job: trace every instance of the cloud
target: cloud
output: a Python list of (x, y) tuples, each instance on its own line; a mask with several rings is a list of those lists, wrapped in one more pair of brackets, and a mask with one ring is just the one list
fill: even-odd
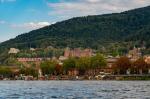
[(44, 27), (50, 25), (50, 23), (48, 22), (36, 22), (38, 23), (32, 22), (28, 22), (30, 23), (17, 24), (12, 24), (11, 27), (15, 28), (19, 28), (32, 29), (36, 29)]
[(79, 16), (95, 15), (99, 14), (114, 13), (116, 13), (131, 9), (142, 7), (150, 5), (150, 0), (62, 0), (61, 2), (55, 3), (50, 3), (49, 1), (48, 6), (52, 9), (54, 9), (48, 13), (51, 16), (57, 16), (65, 18), (67, 18)]

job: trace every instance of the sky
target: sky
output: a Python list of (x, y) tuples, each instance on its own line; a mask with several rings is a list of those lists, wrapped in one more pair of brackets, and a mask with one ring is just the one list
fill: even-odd
[(29, 31), (37, 29), (48, 25), (53, 24), (59, 21), (65, 20), (74, 17), (92, 15), (98, 15), (110, 13), (117, 13), (128, 10), (142, 7), (149, 6), (150, 4), (150, 0), (0, 0), (0, 42), (2, 42), (10, 39), (15, 37), (20, 34), (29, 32)]

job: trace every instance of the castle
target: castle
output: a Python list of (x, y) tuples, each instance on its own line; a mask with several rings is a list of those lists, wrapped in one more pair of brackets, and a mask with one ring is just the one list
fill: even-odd
[(81, 50), (80, 48), (76, 48), (72, 50), (70, 48), (66, 48), (64, 53), (64, 57), (89, 57), (93, 55), (93, 53), (92, 49), (87, 49)]

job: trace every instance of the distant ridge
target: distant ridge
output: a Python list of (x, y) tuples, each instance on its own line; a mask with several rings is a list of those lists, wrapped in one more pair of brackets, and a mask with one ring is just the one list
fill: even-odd
[(68, 46), (73, 48), (78, 47), (89, 47), (95, 49), (101, 48), (103, 46), (108, 46), (112, 44), (113, 43), (120, 43), (120, 47), (125, 41), (127, 46), (129, 44), (140, 46), (144, 41), (144, 45), (148, 48), (150, 47), (150, 6), (146, 7), (145, 7), (119, 13), (102, 15), (98, 15), (83, 17), (78, 17), (63, 21), (46, 27), (31, 31), (31, 32), (19, 35), (15, 38), (1, 43), (0, 48), (1, 50), (6, 48), (14, 47), (22, 49), (31, 47), (36, 48), (44, 48), (48, 46), (52, 46), (58, 48), (64, 48)]

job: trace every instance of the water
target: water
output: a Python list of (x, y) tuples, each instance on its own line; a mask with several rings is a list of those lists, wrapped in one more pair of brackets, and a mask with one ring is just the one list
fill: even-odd
[(0, 99), (150, 99), (150, 81), (0, 81)]

